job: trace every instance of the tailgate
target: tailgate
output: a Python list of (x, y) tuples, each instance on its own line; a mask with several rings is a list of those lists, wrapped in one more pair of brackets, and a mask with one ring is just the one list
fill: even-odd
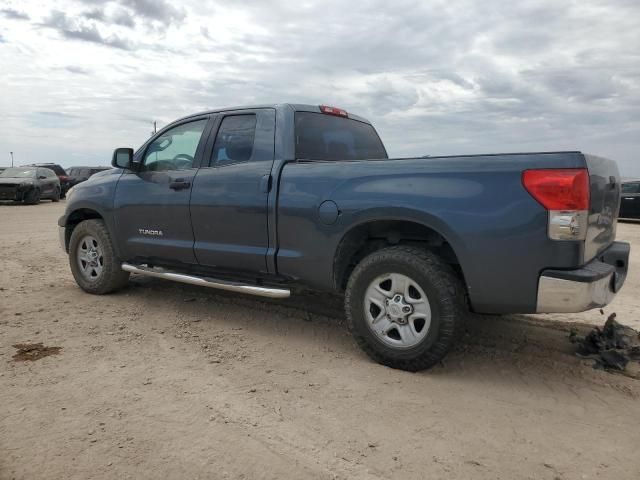
[(588, 168), (590, 180), (590, 204), (584, 256), (584, 263), (588, 262), (609, 246), (615, 240), (617, 219), (619, 214), (621, 182), (616, 162), (605, 158), (585, 154), (585, 160)]

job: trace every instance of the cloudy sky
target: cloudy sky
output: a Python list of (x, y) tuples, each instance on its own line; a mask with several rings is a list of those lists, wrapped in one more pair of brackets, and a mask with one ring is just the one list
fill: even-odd
[(317, 1), (253, 0), (237, 1), (99, 0), (1, 0), (0, 5), (0, 165), (9, 163), (9, 151), (15, 151), (16, 162), (51, 161), (65, 165), (108, 164), (113, 147), (138, 146), (149, 136), (154, 119), (161, 126), (185, 114), (217, 107), (261, 103), (295, 102), (338, 106), (372, 119), (392, 156), (577, 149), (617, 159), (624, 175), (640, 177), (640, 1), (544, 0), (534, 1), (428, 0)]

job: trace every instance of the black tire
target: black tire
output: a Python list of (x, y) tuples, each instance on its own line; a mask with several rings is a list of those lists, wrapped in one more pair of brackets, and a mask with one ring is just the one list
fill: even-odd
[(52, 197), (52, 199), (51, 197), (52, 202), (59, 202), (59, 201), (61, 197), (60, 189), (57, 187), (56, 188)]
[[(467, 310), (463, 285), (453, 269), (433, 253), (419, 248), (406, 246), (396, 246), (379, 250), (367, 256), (356, 266), (349, 279), (345, 294), (345, 307), (348, 326), (357, 343), (373, 360), (389, 367), (410, 371), (417, 371), (429, 368), (440, 362), (450, 350), (462, 331)], [(430, 324), (422, 339), (417, 344), (407, 347), (390, 346), (371, 329), (365, 308), (365, 294), (376, 278), (394, 273), (407, 277), (421, 288), (426, 295), (430, 309), (431, 317)]]
[(24, 200), (23, 200), (25, 204), (33, 205), (38, 204), (40, 203), (41, 193), (39, 189), (35, 188), (31, 190), (25, 195)]
[[(117, 258), (113, 244), (106, 226), (102, 220), (93, 219), (83, 221), (76, 226), (72, 233), (69, 245), (69, 262), (72, 273), (78, 285), (86, 292), (100, 295), (110, 293), (122, 288), (127, 285), (130, 273), (121, 270), (121, 261)], [(89, 278), (83, 273), (80, 263), (77, 258), (77, 254), (81, 242), (88, 236), (96, 240), (101, 250), (102, 256), (101, 273), (94, 278)]]

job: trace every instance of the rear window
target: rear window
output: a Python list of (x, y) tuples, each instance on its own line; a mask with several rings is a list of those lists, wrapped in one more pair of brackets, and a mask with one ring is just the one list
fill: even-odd
[(236, 115), (226, 116), (223, 120), (219, 128), (215, 142), (211, 161), (211, 165), (221, 166), (234, 163), (249, 162), (252, 156), (254, 143), (257, 120), (255, 114), (246, 114), (244, 115)]
[(61, 166), (57, 165), (47, 165), (43, 168), (47, 168), (50, 169), (54, 171), (56, 175), (60, 176), (61, 175), (66, 175), (66, 173), (64, 169)]
[(323, 160), (351, 160), (374, 159), (386, 159), (387, 155), (383, 145), (374, 128), (369, 124), (355, 120), (321, 113), (303, 112), (295, 112), (296, 158), (300, 159)]

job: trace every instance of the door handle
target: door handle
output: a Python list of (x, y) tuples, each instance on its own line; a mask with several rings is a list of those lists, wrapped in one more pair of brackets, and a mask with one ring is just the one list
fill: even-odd
[(174, 180), (170, 182), (169, 187), (174, 190), (180, 190), (188, 188), (192, 185), (190, 181), (185, 181), (184, 179), (180, 178)]
[(634, 197), (624, 197), (624, 200), (634, 200)]

